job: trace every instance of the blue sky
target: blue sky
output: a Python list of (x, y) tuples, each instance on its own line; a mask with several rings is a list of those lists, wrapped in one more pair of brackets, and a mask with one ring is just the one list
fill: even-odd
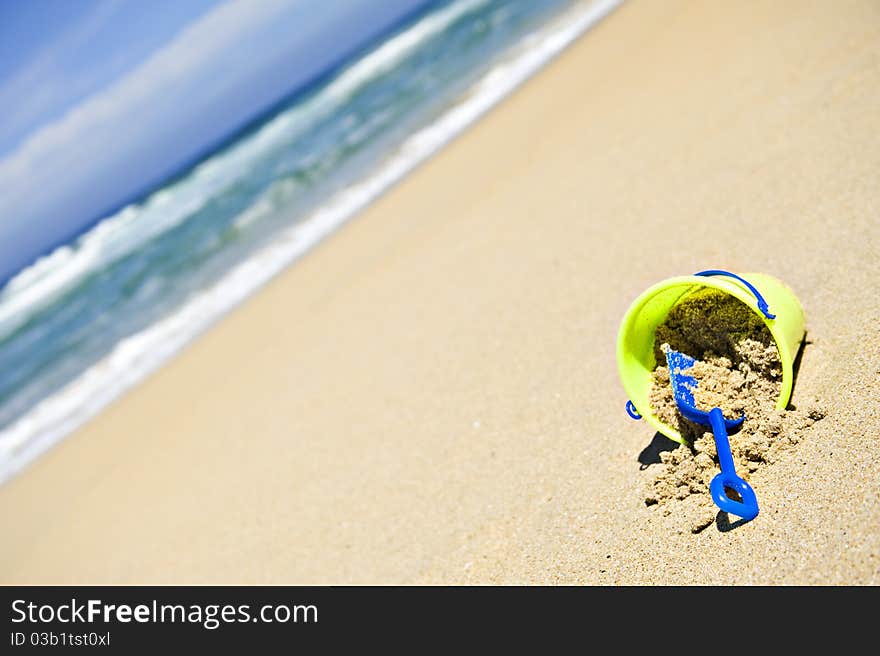
[(0, 0), (0, 280), (104, 211), (169, 172), (351, 51), (357, 48), (430, 0), (168, 0), (153, 2), (134, 0)]

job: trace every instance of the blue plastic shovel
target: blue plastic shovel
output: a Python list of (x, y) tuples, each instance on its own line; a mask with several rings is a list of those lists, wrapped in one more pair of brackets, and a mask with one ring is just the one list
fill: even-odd
[[(727, 432), (740, 428), (745, 416), (732, 420), (725, 419), (720, 408), (716, 407), (708, 412), (697, 409), (693, 394), (697, 387), (696, 379), (685, 373), (695, 365), (695, 359), (683, 353), (667, 348), (666, 357), (675, 400), (680, 411), (685, 418), (698, 424), (712, 426), (721, 472), (714, 477), (710, 484), (710, 491), (714, 502), (721, 510), (741, 517), (747, 521), (755, 518), (759, 511), (756, 496), (750, 484), (736, 474)], [(742, 501), (731, 499), (727, 494), (727, 488), (738, 492)]]

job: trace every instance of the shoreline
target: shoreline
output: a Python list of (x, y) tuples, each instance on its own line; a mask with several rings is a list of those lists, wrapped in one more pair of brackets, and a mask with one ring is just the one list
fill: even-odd
[[(161, 369), (0, 489), (0, 516), (15, 535), (0, 546), (0, 581), (7, 583), (315, 583), (876, 584), (880, 579), (880, 455), (865, 442), (880, 431), (880, 410), (866, 401), (880, 385), (880, 300), (868, 293), (880, 278), (877, 172), (880, 161), (880, 67), (873, 46), (880, 37), (880, 9), (870, 2), (697, 6), (683, 1), (623, 5), (465, 133), (231, 313)], [(685, 506), (665, 517), (645, 506), (640, 491), (655, 471), (637, 461), (654, 433), (627, 418), (613, 350), (618, 324), (631, 300), (656, 280), (713, 266), (734, 271), (765, 271), (791, 285), (805, 307), (808, 333), (792, 403), (818, 398), (829, 411), (796, 446), (752, 480), (763, 510), (755, 521), (735, 527), (720, 521), (693, 535)]]
[[(435, 120), (419, 129), (395, 149), (378, 166), (310, 212), (307, 217), (282, 231), (270, 245), (247, 257), (224, 276), (166, 316), (116, 344), (113, 350), (62, 388), (43, 399), (17, 420), (0, 430), (0, 444), (11, 454), (0, 462), (0, 486), (49, 449), (98, 415), (103, 409), (158, 370), (207, 330), (278, 275), (359, 214), (440, 150), (459, 137), (493, 107), (559, 55), (560, 49), (596, 25), (618, 6), (620, 0), (595, 0), (574, 6), (514, 47)], [(538, 40), (538, 46), (523, 48), (525, 41)]]

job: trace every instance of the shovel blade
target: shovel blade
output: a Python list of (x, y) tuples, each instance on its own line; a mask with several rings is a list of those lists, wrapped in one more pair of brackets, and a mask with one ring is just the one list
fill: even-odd
[[(690, 421), (703, 425), (711, 425), (708, 412), (697, 409), (694, 394), (698, 386), (696, 379), (687, 373), (696, 363), (696, 360), (692, 357), (667, 347), (664, 349), (675, 401), (681, 414)], [(744, 420), (744, 416), (737, 419), (724, 419), (725, 428), (730, 431), (740, 426)]]

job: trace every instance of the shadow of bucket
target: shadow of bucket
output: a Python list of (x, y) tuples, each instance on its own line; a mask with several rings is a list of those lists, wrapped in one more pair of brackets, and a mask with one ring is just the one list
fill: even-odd
[(789, 401), (793, 384), (793, 364), (805, 332), (805, 316), (799, 300), (784, 283), (767, 274), (749, 273), (741, 276), (721, 270), (708, 270), (689, 276), (674, 277), (660, 282), (649, 288), (633, 302), (622, 320), (617, 339), (617, 364), (622, 383), (634, 407), (651, 426), (664, 435), (680, 443), (685, 443), (678, 430), (659, 420), (649, 402), (653, 371), (656, 365), (654, 354), (655, 330), (666, 318), (673, 307), (696, 289), (709, 287), (731, 295), (744, 303), (762, 318), (776, 344), (782, 364), (781, 390), (776, 404), (776, 409), (784, 409)]

